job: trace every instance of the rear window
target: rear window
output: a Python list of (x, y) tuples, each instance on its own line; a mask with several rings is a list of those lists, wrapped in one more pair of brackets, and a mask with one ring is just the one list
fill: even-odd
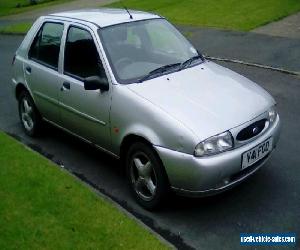
[(60, 23), (56, 23), (46, 22), (41, 28), (37, 34), (31, 46), (29, 53), (29, 58), (56, 69), (58, 68), (58, 64), (60, 48), (61, 40), (63, 33), (64, 26)]

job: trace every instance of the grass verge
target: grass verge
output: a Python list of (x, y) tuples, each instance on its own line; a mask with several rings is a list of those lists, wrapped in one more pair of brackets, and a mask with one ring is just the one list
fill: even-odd
[(150, 0), (122, 0), (122, 1), (110, 4), (109, 7), (121, 7), (125, 6), (129, 8), (155, 12), (164, 16), (176, 24), (190, 25), (228, 29), (247, 31), (268, 23), (282, 18), (297, 12), (300, 11), (300, 0), (249, 0), (245, 1), (235, 0), (183, 0)]
[(0, 34), (26, 34), (28, 30), (29, 30), (32, 25), (32, 22), (20, 22), (22, 23), (17, 23), (9, 25), (4, 26), (0, 26)]
[(36, 1), (39, 3), (35, 5), (29, 5), (29, 0), (0, 0), (0, 16), (4, 16), (9, 15), (16, 14), (32, 10), (62, 3), (71, 1), (73, 0), (42, 0)]
[(166, 249), (167, 247), (152, 234), (136, 222), (121, 212), (109, 202), (98, 196), (87, 187), (69, 174), (38, 154), (28, 149), (0, 131), (0, 222), (0, 249), (128, 249)]

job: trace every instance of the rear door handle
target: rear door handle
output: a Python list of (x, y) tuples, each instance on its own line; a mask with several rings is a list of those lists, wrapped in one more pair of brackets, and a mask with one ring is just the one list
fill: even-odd
[(70, 90), (70, 83), (68, 82), (63, 82), (63, 86), (61, 87), (61, 91), (68, 90)]
[(25, 70), (27, 74), (31, 74), (31, 67), (30, 66), (26, 66)]

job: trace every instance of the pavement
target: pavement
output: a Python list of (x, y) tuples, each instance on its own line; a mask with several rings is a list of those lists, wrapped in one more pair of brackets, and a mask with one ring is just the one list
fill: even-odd
[[(240, 233), (254, 232), (258, 233), (263, 232), (279, 233), (284, 232), (295, 232), (299, 237), (300, 233), (300, 195), (299, 191), (300, 181), (300, 157), (299, 150), (300, 132), (299, 128), (300, 120), (300, 77), (259, 68), (227, 63), (222, 64), (246, 76), (268, 90), (275, 98), (278, 103), (278, 108), (282, 121), (282, 134), (277, 148), (270, 160), (260, 171), (239, 186), (225, 193), (211, 197), (199, 199), (191, 199), (173, 196), (168, 204), (160, 211), (153, 213), (146, 211), (137, 205), (131, 196), (124, 177), (121, 173), (118, 161), (57, 129), (46, 125), (44, 134), (37, 139), (30, 138), (23, 133), (19, 120), (17, 110), (17, 104), (10, 87), (11, 69), (10, 64), (14, 53), (23, 38), (19, 36), (0, 36), (0, 73), (1, 77), (0, 86), (0, 128), (68, 170), (95, 188), (113, 199), (173, 244), (179, 249), (244, 249), (240, 246), (239, 239)], [(201, 48), (204, 53), (220, 56), (233, 56), (239, 59), (257, 60), (263, 64), (269, 64), (273, 56), (275, 65), (299, 70), (299, 62), (295, 59), (288, 59), (293, 53), (284, 48), (289, 47), (298, 51), (299, 42), (294, 44), (292, 40), (277, 40), (272, 44), (273, 39), (263, 35), (256, 35), (218, 31), (205, 30), (200, 32), (193, 38), (197, 48)], [(245, 46), (246, 42), (243, 38), (251, 38), (247, 50)], [(298, 239), (297, 245), (288, 249), (300, 249), (300, 243)], [(252, 44), (261, 44), (261, 48), (257, 51), (258, 46)], [(278, 59), (271, 54), (278, 54)]]
[(268, 35), (275, 36), (283, 37), (300, 39), (300, 12), (299, 12), (295, 14), (287, 17), (278, 21), (270, 23), (264, 26), (256, 28), (257, 29), (251, 30), (254, 32), (260, 34), (264, 34)]

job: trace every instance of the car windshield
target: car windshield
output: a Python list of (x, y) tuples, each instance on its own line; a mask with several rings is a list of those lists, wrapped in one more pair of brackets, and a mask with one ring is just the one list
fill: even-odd
[(203, 60), (196, 50), (179, 31), (176, 30), (169, 22), (164, 19), (151, 19), (146, 20), (120, 24), (99, 29), (99, 34), (114, 74), (118, 82), (124, 84), (143, 81), (174, 71), (181, 70), (199, 63)]

